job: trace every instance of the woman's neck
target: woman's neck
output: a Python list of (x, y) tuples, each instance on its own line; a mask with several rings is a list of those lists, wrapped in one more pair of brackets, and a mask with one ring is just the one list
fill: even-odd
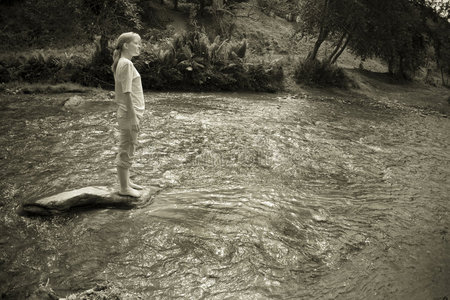
[(122, 52), (121, 55), (121, 57), (126, 58), (130, 60), (132, 59), (132, 55), (131, 54), (126, 52)]

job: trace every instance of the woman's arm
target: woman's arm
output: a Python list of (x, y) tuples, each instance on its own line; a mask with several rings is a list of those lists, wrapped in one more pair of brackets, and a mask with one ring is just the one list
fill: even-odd
[(128, 118), (130, 121), (130, 129), (133, 131), (140, 131), (140, 128), (135, 111), (132, 103), (131, 94), (130, 92), (126, 92), (125, 95), (125, 101), (127, 110)]

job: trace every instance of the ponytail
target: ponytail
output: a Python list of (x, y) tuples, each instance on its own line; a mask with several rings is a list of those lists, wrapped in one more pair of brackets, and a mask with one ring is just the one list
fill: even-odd
[(131, 32), (126, 32), (128, 33), (124, 33), (119, 36), (116, 42), (116, 45), (113, 54), (113, 63), (111, 67), (111, 68), (114, 74), (116, 71), (118, 62), (121, 56), (122, 49), (124, 44), (127, 43), (131, 42), (136, 37), (140, 39), (140, 37), (137, 33)]
[(113, 63), (111, 67), (111, 68), (114, 74), (116, 71), (117, 65), (121, 55), (121, 49), (116, 49), (118, 48), (114, 49), (113, 54)]

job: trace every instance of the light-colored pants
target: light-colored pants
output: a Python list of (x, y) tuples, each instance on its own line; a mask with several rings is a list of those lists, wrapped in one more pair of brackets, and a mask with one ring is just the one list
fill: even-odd
[(130, 129), (130, 124), (129, 120), (125, 117), (120, 116), (122, 117), (118, 117), (119, 130), (120, 132), (118, 153), (116, 157), (116, 163), (118, 167), (129, 169), (133, 162), (134, 153), (137, 146), (137, 137), (139, 132), (134, 131)]

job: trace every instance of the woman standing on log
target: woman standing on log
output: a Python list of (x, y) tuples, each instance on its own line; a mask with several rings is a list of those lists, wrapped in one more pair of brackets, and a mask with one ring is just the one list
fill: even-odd
[(135, 148), (137, 144), (137, 137), (140, 130), (140, 125), (145, 107), (141, 78), (138, 72), (131, 61), (132, 57), (140, 55), (141, 39), (139, 35), (131, 32), (121, 34), (118, 38), (113, 55), (113, 61), (112, 70), (114, 74), (115, 84), (115, 100), (118, 105), (117, 115), (120, 133), (119, 149), (116, 159), (118, 176), (120, 185), (119, 195), (138, 197), (142, 196), (138, 190), (142, 190), (144, 188), (131, 182), (129, 176), (129, 170), (132, 164)]

